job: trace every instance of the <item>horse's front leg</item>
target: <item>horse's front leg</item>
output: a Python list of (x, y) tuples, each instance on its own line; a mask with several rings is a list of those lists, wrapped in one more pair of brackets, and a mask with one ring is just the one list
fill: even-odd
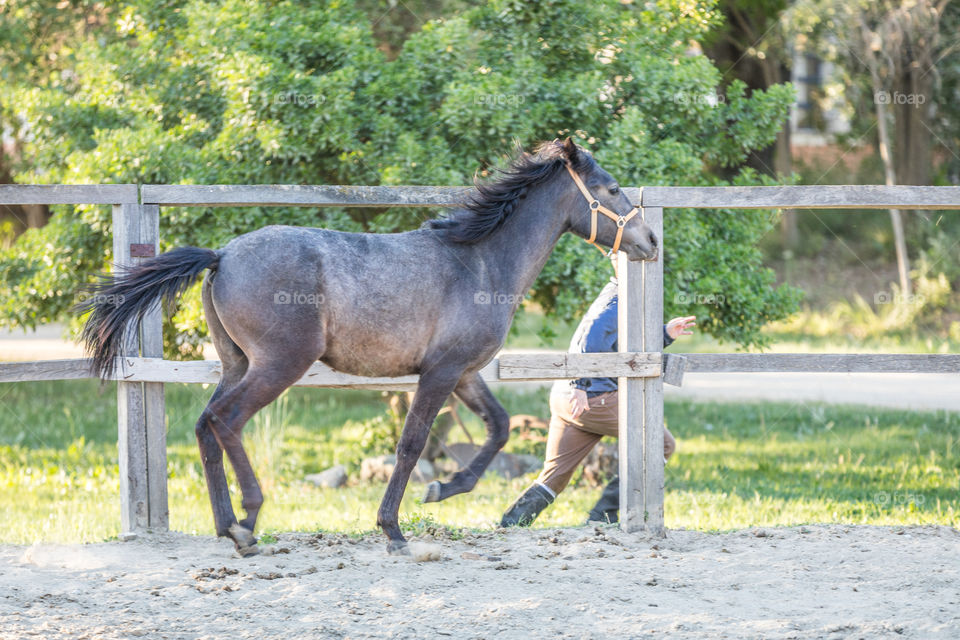
[(457, 396), (467, 407), (481, 418), (486, 426), (487, 436), (483, 445), (466, 467), (458, 471), (445, 483), (434, 481), (429, 484), (423, 502), (436, 502), (458, 494), (471, 491), (482, 476), (493, 459), (506, 443), (509, 436), (509, 415), (489, 389), (478, 373), (463, 377), (455, 390)]
[(421, 375), (417, 391), (410, 406), (396, 451), (396, 463), (378, 512), (377, 522), (388, 538), (387, 552), (392, 555), (409, 553), (406, 541), (400, 530), (398, 520), (399, 507), (411, 473), (425, 446), (432, 425), (439, 411), (456, 385), (462, 371), (434, 368)]

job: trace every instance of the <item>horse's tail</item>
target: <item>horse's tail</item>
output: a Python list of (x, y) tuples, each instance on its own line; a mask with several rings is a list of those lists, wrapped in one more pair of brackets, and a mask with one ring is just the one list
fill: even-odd
[(82, 337), (87, 351), (92, 358), (92, 371), (102, 379), (109, 379), (114, 372), (116, 356), (120, 355), (121, 349), (144, 316), (161, 298), (169, 305), (190, 286), (205, 269), (215, 269), (220, 257), (219, 252), (205, 248), (181, 247), (155, 257), (144, 260), (135, 266), (120, 268), (117, 273), (101, 275), (99, 281), (86, 288), (87, 298), (74, 309), (80, 313), (91, 312), (82, 332)]

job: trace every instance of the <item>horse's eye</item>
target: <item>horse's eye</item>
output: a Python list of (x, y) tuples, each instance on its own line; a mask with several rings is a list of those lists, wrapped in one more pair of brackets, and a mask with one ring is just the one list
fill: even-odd
[(609, 188), (609, 193), (613, 195), (615, 195), (619, 193), (621, 188), (617, 185), (613, 185), (613, 186)]

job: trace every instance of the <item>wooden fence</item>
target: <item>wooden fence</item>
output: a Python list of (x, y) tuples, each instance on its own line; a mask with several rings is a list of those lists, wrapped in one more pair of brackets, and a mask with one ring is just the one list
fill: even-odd
[[(960, 355), (906, 354), (662, 354), (663, 290), (662, 262), (631, 263), (621, 253), (619, 268), (619, 354), (502, 354), (481, 372), (487, 381), (551, 380), (595, 376), (620, 377), (620, 423), (621, 527), (629, 532), (644, 529), (658, 535), (664, 532), (663, 495), (663, 382), (680, 384), (684, 372), (960, 372)], [(469, 189), (462, 187), (297, 186), (273, 185), (75, 185), (0, 185), (0, 204), (112, 204), (114, 261), (121, 265), (133, 264), (158, 252), (161, 206), (349, 206), (354, 207), (457, 206)], [(124, 533), (168, 528), (164, 382), (213, 383), (220, 379), (219, 361), (174, 362), (162, 358), (161, 316), (158, 309), (143, 320), (138, 337), (125, 347), (117, 374), (121, 523)], [(960, 187), (874, 186), (788, 186), (784, 187), (653, 187), (624, 189), (633, 202), (643, 205), (645, 220), (662, 239), (664, 208), (960, 209)], [(86, 359), (0, 364), (0, 382), (92, 378)], [(340, 373), (318, 362), (296, 383), (300, 386), (347, 388), (412, 389), (418, 377), (366, 378)]]

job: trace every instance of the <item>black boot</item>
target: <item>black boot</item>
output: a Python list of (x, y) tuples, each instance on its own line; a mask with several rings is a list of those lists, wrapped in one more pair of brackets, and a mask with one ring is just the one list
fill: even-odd
[(554, 497), (546, 487), (535, 482), (519, 497), (503, 516), (500, 523), (500, 527), (529, 526), (535, 520), (542, 511), (554, 501)]
[(619, 500), (620, 494), (619, 476), (617, 475), (611, 480), (603, 490), (600, 498), (589, 514), (587, 522), (618, 523)]

